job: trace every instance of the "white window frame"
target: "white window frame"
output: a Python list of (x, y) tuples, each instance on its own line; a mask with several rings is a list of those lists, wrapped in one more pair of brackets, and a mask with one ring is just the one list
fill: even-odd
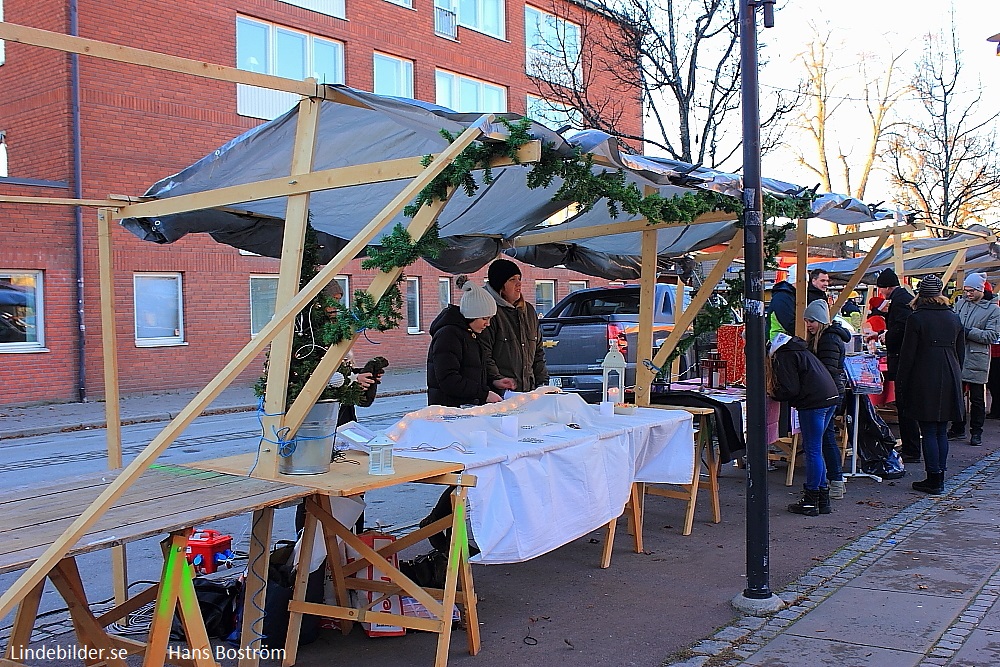
[[(405, 297), (407, 332), (409, 334), (419, 334), (423, 333), (421, 326), (420, 287), (420, 281), (419, 277), (406, 277), (406, 292)], [(413, 308), (415, 317), (411, 317), (411, 288), (414, 299)], [(416, 320), (415, 324), (412, 320)]]
[[(481, 80), (438, 69), (435, 73), (436, 104), (447, 107), (457, 112), (489, 112), (502, 113), (507, 111), (507, 88)], [(463, 84), (475, 84), (477, 97), (473, 105), (467, 100), (462, 99), (459, 86)], [(485, 99), (489, 90), (500, 94), (500, 108), (488, 108)], [(448, 92), (443, 92), (446, 87)]]
[(568, 292), (572, 293), (579, 290), (588, 289), (589, 285), (589, 280), (568, 280)]
[(449, 305), (451, 305), (452, 293), (452, 280), (448, 277), (439, 277), (438, 282), (438, 292), (439, 304), (442, 310)]
[(386, 1), (406, 8), (413, 9), (413, 0), (386, 0)]
[(346, 19), (346, 13), (345, 0), (278, 0), (281, 2), (337, 18)]
[[(179, 272), (167, 273), (149, 272), (133, 273), (133, 301), (134, 309), (133, 313), (135, 341), (136, 347), (156, 347), (186, 345), (185, 338), (183, 310), (183, 275)], [(168, 278), (176, 280), (176, 302), (178, 327), (173, 335), (149, 337), (140, 337), (139, 332), (140, 296), (138, 286), (143, 278)]]
[[(457, 10), (458, 24), (486, 35), (501, 39), (506, 39), (506, 17), (505, 0), (456, 0), (455, 4)], [(483, 19), (486, 15), (484, 11), (491, 4), (499, 5), (496, 9), (498, 24), (495, 31), (485, 25)], [(475, 11), (469, 13), (468, 9), (470, 5), (475, 5)], [(466, 11), (462, 9), (464, 4)]]
[(27, 287), (18, 283), (30, 278), (33, 282), (34, 300), (33, 315), (24, 314), (20, 315), (16, 313), (16, 307), (0, 306), (0, 313), (6, 313), (11, 317), (23, 322), (26, 328), (33, 327), (35, 340), (0, 343), (0, 353), (22, 353), (49, 352), (45, 346), (44, 315), (44, 277), (42, 271), (20, 270), (8, 270), (0, 269), (0, 279), (4, 279), (19, 287)]
[[(7, 143), (6, 140), (6, 132), (0, 129), (0, 177), (8, 177), (9, 175)], [(0, 41), (0, 45), (2, 45), (2, 41)]]
[(265, 281), (273, 282), (273, 291), (276, 298), (278, 278), (278, 274), (264, 274), (260, 275), (251, 275), (249, 278), (249, 300), (250, 334), (254, 338), (273, 317), (275, 310), (273, 303), (267, 321), (255, 323), (254, 312), (255, 291), (254, 287), (255, 283), (259, 284)]
[[(413, 61), (376, 51), (373, 56), (373, 90), (376, 94), (399, 97), (413, 98)], [(394, 86), (379, 86), (377, 65), (379, 60), (394, 67)]]
[[(539, 314), (543, 314), (549, 311), (556, 303), (556, 281), (551, 279), (535, 279), (535, 309)], [(542, 300), (539, 296), (539, 288), (543, 288), (548, 287), (551, 292), (550, 302), (547, 307), (541, 308)]]
[[(581, 27), (575, 23), (531, 6), (525, 4), (525, 72), (530, 76), (563, 86), (575, 88), (580, 80), (581, 40)], [(536, 32), (531, 26), (542, 24), (552, 32), (551, 36), (540, 35), (540, 39), (549, 39), (545, 42), (534, 43), (530, 40)]]
[[(5, 44), (4, 40), (0, 40), (0, 67), (5, 63)], [(4, 13), (3, 0), (0, 0), (0, 22), (4, 21)]]
[(434, 5), (435, 16), (434, 23), (435, 34), (450, 40), (457, 40), (458, 17), (457, 0), (435, 0)]
[(344, 307), (349, 309), (351, 306), (351, 302), (352, 294), (350, 286), (350, 277), (347, 275), (338, 275), (334, 277), (333, 282), (336, 282), (339, 286), (343, 295), (341, 302)]
[[(276, 75), (277, 45), (279, 33), (300, 36), (305, 39), (305, 56), (306, 62), (302, 63), (306, 77), (316, 76), (320, 83), (344, 83), (345, 51), (343, 42), (313, 34), (285, 26), (242, 15), (237, 15), (235, 26), (237, 43), (236, 58), (236, 67), (241, 70)], [(237, 114), (249, 117), (271, 120), (286, 112), (299, 102), (300, 96), (294, 93), (269, 89), (245, 84), (237, 84)], [(240, 24), (267, 28), (267, 63), (253, 63), (252, 67), (247, 63), (240, 62), (239, 35)], [(317, 44), (333, 47), (336, 54), (336, 61), (333, 65), (335, 71), (325, 80), (316, 73), (315, 53)]]

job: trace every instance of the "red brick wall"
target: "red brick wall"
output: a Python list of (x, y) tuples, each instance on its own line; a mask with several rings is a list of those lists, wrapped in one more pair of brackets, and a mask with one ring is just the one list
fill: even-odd
[[(536, 88), (524, 73), (523, 3), (507, 2), (507, 40), (499, 40), (459, 27), (459, 43), (434, 36), (432, 3), (418, 3), (418, 12), (381, 0), (347, 2), (348, 21), (325, 16), (273, 0), (225, 0), (217, 2), (149, 0), (140, 7), (120, 0), (79, 0), (80, 36), (225, 65), (235, 63), (235, 17), (240, 13), (343, 41), (347, 85), (370, 90), (374, 50), (414, 60), (414, 96), (433, 102), (435, 67), (508, 86), (508, 109), (523, 113), (527, 94)], [(123, 392), (163, 390), (203, 386), (249, 341), (249, 275), (277, 272), (277, 260), (239, 255), (238, 251), (205, 238), (187, 238), (169, 246), (155, 246), (117, 227), (113, 234), (120, 385)], [(80, 56), (83, 198), (103, 198), (109, 194), (140, 195), (150, 184), (181, 169), (260, 121), (236, 115), (236, 86), (191, 76)], [(47, 354), (0, 354), (1, 404), (76, 399), (75, 219), (71, 208), (0, 204), (0, 269), (44, 270)], [(60, 52), (7, 42), (7, 63), (0, 68), (0, 129), (7, 132), (11, 178), (71, 182), (69, 56)], [(137, 349), (134, 343), (133, 274), (145, 270), (182, 273), (186, 346)], [(84, 248), (87, 394), (92, 399), (104, 395), (95, 208), (84, 208)], [(429, 336), (407, 334), (405, 326), (397, 331), (369, 335), (378, 345), (362, 341), (355, 352), (359, 361), (380, 353), (396, 367), (422, 367)], [(52, 0), (4, 0), (7, 21), (68, 34), (65, 3)], [(409, 271), (423, 277), (422, 312), (425, 328), (438, 312), (437, 271), (422, 263)], [(0, 195), (70, 197), (73, 190), (17, 186), (0, 179)], [(562, 297), (571, 272), (525, 268), (526, 292), (531, 298), (534, 278), (555, 277)], [(237, 380), (250, 385), (261, 371), (260, 357)], [(353, 290), (368, 285), (357, 265), (351, 269)], [(638, 105), (627, 131), (639, 132), (641, 121)]]

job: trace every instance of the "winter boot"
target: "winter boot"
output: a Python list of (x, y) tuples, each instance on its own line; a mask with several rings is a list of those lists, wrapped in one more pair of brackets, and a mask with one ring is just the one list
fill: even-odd
[(830, 488), (819, 488), (819, 514), (830, 514), (832, 511), (831, 503)]
[(934, 495), (940, 495), (943, 491), (943, 483), (944, 473), (938, 473), (926, 472), (926, 480), (914, 482), (910, 485), (914, 490)]
[(829, 497), (832, 499), (843, 499), (846, 493), (846, 483), (842, 480), (829, 480)]
[(804, 488), (802, 497), (800, 501), (796, 503), (788, 505), (788, 512), (814, 517), (820, 514), (820, 490), (811, 490)]
[(982, 446), (982, 433), (972, 433), (971, 435), (969, 444), (972, 446)]

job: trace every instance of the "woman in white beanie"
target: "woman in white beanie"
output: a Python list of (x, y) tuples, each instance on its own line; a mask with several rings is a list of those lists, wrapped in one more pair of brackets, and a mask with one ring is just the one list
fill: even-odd
[[(979, 273), (971, 273), (966, 276), (963, 287), (963, 296), (957, 302), (954, 308), (963, 328), (965, 339), (965, 354), (961, 378), (969, 395), (969, 413), (970, 445), (981, 445), (986, 412), (985, 405), (985, 386), (988, 379), (991, 361), (990, 345), (1000, 343), (1000, 307), (994, 302), (984, 298), (986, 275)], [(965, 433), (965, 419), (953, 421), (947, 435), (949, 439), (962, 439)]]
[(499, 402), (502, 398), (489, 387), (478, 338), (486, 328), (497, 311), (496, 300), (482, 288), (470, 282), (466, 282), (463, 287), (463, 294), (459, 306), (449, 305), (437, 316), (430, 326), (431, 340), (427, 360), (428, 404), (458, 407), (463, 405)]

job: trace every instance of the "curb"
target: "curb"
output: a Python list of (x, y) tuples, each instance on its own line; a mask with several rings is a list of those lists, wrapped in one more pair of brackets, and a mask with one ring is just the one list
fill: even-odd
[[(67, 433), (88, 430), (103, 429), (107, 427), (107, 420), (101, 419), (81, 422), (77, 424), (68, 426), (50, 426), (28, 427), (8, 431), (0, 435), (0, 441), (5, 441), (55, 433)], [(160, 412), (124, 418), (120, 421), (122, 426), (144, 423), (169, 421), (175, 418), (180, 412)], [(256, 411), (259, 407), (255, 404), (236, 405), (206, 410), (199, 416), (209, 416)], [(426, 393), (426, 389), (404, 389), (379, 394), (383, 397), (389, 397), (410, 395)]]

